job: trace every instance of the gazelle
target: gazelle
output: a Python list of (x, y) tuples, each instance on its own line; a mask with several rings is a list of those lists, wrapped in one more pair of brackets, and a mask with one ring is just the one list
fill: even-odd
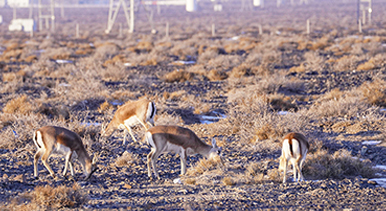
[(309, 149), (309, 144), (306, 137), (299, 133), (293, 133), (293, 132), (288, 134), (284, 137), (282, 150), (282, 154), (280, 158), (279, 171), (283, 170), (284, 174), (283, 183), (286, 183), (286, 177), (288, 162), (292, 163), (293, 167), (294, 176), (293, 180), (294, 182), (304, 180), (302, 173), (302, 169), (304, 162), (306, 158), (306, 155)]
[(78, 159), (82, 165), (86, 179), (88, 179), (97, 168), (95, 162), (91, 160), (85, 148), (79, 135), (67, 129), (61, 127), (51, 126), (44, 126), (34, 132), (33, 140), (38, 149), (34, 157), (34, 178), (38, 177), (38, 161), (40, 156), (44, 166), (50, 171), (51, 176), (55, 178), (55, 174), (51, 168), (48, 164), (48, 160), (51, 154), (64, 154), (66, 157), (65, 165), (63, 173), (63, 176), (65, 176), (67, 171), (68, 165), (70, 166), (71, 175), (74, 176), (74, 173), (72, 159)]
[(181, 165), (181, 173), (183, 176), (186, 172), (186, 160), (188, 155), (199, 154), (207, 158), (210, 158), (221, 153), (221, 148), (217, 147), (215, 138), (212, 141), (212, 146), (209, 145), (200, 140), (196, 134), (189, 129), (177, 126), (156, 126), (149, 129), (146, 133), (144, 138), (151, 147), (151, 151), (147, 157), (148, 176), (152, 179), (151, 167), (152, 166), (155, 175), (158, 179), (160, 178), (156, 168), (156, 161), (159, 155), (163, 153), (172, 152), (178, 153), (180, 155)]
[[(130, 134), (134, 142), (137, 142), (132, 132), (131, 127), (140, 124), (144, 126), (147, 131), (148, 128), (145, 123), (147, 123), (150, 127), (154, 127), (154, 117), (156, 113), (156, 108), (154, 103), (146, 99), (142, 99), (134, 102), (128, 102), (122, 106), (116, 111), (112, 120), (107, 126), (106, 128), (102, 127), (102, 131), (101, 132), (102, 136), (107, 137), (111, 136), (114, 131), (119, 128), (122, 129), (126, 128)], [(123, 146), (126, 142), (126, 135), (127, 137), (126, 131), (124, 137)]]

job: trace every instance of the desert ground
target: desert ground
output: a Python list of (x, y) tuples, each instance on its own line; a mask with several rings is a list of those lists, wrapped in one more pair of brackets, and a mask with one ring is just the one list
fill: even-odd
[[(243, 9), (234, 1), (223, 2), (223, 12), (212, 12), (212, 2), (199, 1), (199, 12), (187, 13), (182, 6), (161, 7), (160, 13), (154, 8), (154, 27), (158, 33), (152, 33), (144, 8), (139, 8), (135, 22), (135, 32), (129, 35), (122, 10), (111, 33), (106, 35), (108, 8), (65, 8), (63, 18), (58, 8), (54, 33), (46, 29), (32, 33), (8, 32), (8, 24), (12, 18), (12, 8), (0, 8), (4, 21), (0, 26), (0, 135), (0, 204), (1, 210), (120, 210), (180, 210), (386, 210), (386, 189), (383, 182), (386, 177), (385, 129), (386, 93), (386, 0), (373, 1), (372, 22), (363, 24), (362, 34), (358, 31), (356, 1), (312, 1), (307, 5), (291, 6), (288, 2), (277, 9), (275, 1), (266, 1), (265, 8)], [(146, 162), (150, 147), (142, 139), (146, 130), (140, 125), (132, 128), (138, 141), (134, 143), (129, 135), (127, 144), (123, 145), (124, 131), (117, 130), (110, 138), (101, 137), (101, 127), (109, 122), (120, 105), (145, 98), (154, 102), (157, 108), (155, 125), (177, 125), (191, 129), (207, 144), (214, 138), (222, 149), (224, 167), (218, 160), (206, 159), (199, 155), (188, 157), (187, 175), (180, 175), (180, 158), (171, 152), (160, 156), (157, 165), (161, 180), (148, 178)], [(85, 181), (80, 163), (75, 161), (75, 176), (60, 174), (64, 166), (64, 156), (53, 155), (49, 162), (57, 176), (54, 180), (39, 160), (39, 178), (33, 178), (33, 159), (37, 149), (32, 140), (34, 131), (45, 125), (53, 125), (67, 128), (79, 134), (90, 156), (97, 160), (98, 171)], [(309, 139), (310, 147), (303, 170), (306, 181), (295, 183), (289, 171), (287, 184), (283, 184), (278, 169), (282, 137), (289, 132), (301, 132)], [(17, 17), (28, 17), (28, 9), (18, 9)], [(310, 23), (310, 33), (305, 32), (307, 19)], [(76, 23), (79, 25), (79, 37), (75, 33)], [(165, 35), (169, 24), (169, 36)], [(216, 31), (212, 35), (212, 24)]]

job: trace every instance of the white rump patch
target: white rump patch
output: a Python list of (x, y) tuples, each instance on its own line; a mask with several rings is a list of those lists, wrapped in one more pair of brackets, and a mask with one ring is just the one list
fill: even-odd
[(35, 145), (39, 148), (45, 148), (45, 146), (42, 139), (42, 135), (40, 131), (37, 131), (36, 134), (36, 140)]

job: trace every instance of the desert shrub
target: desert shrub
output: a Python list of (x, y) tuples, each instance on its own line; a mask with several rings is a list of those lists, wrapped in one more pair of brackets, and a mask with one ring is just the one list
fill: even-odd
[(226, 70), (236, 66), (240, 65), (240, 64), (242, 60), (241, 56), (233, 55), (220, 55), (216, 57), (209, 60), (207, 64), (208, 69), (214, 68), (217, 69)]
[(208, 71), (205, 76), (211, 81), (217, 81), (226, 79), (228, 77), (225, 71), (220, 70), (216, 69), (211, 69), (213, 70)]
[(338, 59), (337, 59), (333, 67), (335, 71), (350, 71), (356, 69), (357, 65), (363, 58), (359, 56), (344, 56)]
[(366, 82), (361, 85), (358, 89), (362, 94), (365, 100), (370, 104), (379, 106), (384, 107), (386, 106), (386, 82), (383, 80), (378, 78), (371, 82)]
[(24, 70), (21, 70), (17, 72), (3, 73), (3, 82), (8, 82), (15, 81), (21, 83), (22, 83), (23, 79), (27, 74)]
[(182, 118), (178, 115), (174, 113), (170, 114), (165, 113), (167, 112), (162, 113), (158, 113), (157, 111), (157, 115), (155, 117), (155, 121), (157, 124), (158, 125), (180, 125), (184, 122)]
[(351, 153), (347, 149), (342, 149), (330, 155), (326, 150), (319, 150), (312, 154), (307, 155), (307, 159), (304, 166), (303, 170), (303, 174), (307, 177), (314, 179), (325, 179), (329, 178), (334, 179), (344, 179), (342, 178), (361, 176), (367, 178), (371, 178), (375, 176), (376, 171), (370, 161), (352, 157)]
[(348, 95), (336, 100), (335, 99), (314, 104), (309, 110), (310, 110), (310, 112), (320, 117), (341, 117), (350, 118), (355, 117), (359, 114), (365, 111), (369, 108), (369, 104), (366, 103), (357, 96), (353, 95)]
[(254, 75), (253, 69), (252, 65), (245, 62), (240, 65), (233, 68), (232, 67), (232, 71), (229, 73), (229, 77), (233, 77), (240, 78), (244, 76), (249, 76)]
[(295, 66), (290, 68), (289, 71), (292, 73), (302, 73), (306, 71), (306, 69), (303, 63), (302, 62), (299, 66)]
[(78, 207), (86, 203), (88, 199), (86, 195), (82, 194), (80, 186), (75, 184), (71, 187), (61, 186), (55, 187), (47, 186), (49, 185), (44, 186), (40, 186), (36, 187), (32, 193), (33, 197), (33, 201), (41, 206), (54, 209), (58, 209), (66, 207), (71, 208)]
[(119, 53), (120, 48), (117, 44), (108, 42), (100, 44), (95, 44), (96, 48), (93, 58), (96, 60), (103, 60), (111, 58), (117, 54)]
[(221, 159), (219, 156), (216, 156), (215, 158), (209, 159), (204, 158), (202, 159), (198, 162), (191, 168), (188, 169), (186, 175), (189, 176), (196, 176), (204, 174), (204, 173), (218, 168), (222, 166)]
[(304, 64), (306, 71), (319, 71), (323, 70), (325, 61), (324, 57), (323, 57), (316, 51), (312, 51), (310, 52), (306, 52), (304, 55), (304, 60), (305, 58)]
[(312, 43), (312, 45), (308, 47), (308, 49), (314, 51), (318, 50), (322, 50), (326, 47), (329, 46), (329, 38), (326, 36), (323, 37)]
[(344, 95), (344, 92), (339, 89), (340, 88), (336, 88), (326, 93), (317, 100), (318, 102), (334, 100), (337, 101), (341, 99)]
[(81, 206), (89, 200), (87, 195), (82, 192), (80, 186), (77, 184), (75, 184), (71, 187), (67, 187), (63, 185), (56, 187), (52, 187), (48, 185), (44, 186), (39, 186), (35, 187), (33, 191), (29, 193), (25, 193), (21, 194), (14, 199), (10, 204), (0, 206), (2, 210), (51, 210), (56, 210), (66, 208), (76, 208)]
[(176, 82), (183, 82), (188, 81), (193, 79), (194, 75), (194, 73), (188, 72), (184, 70), (180, 70), (178, 69), (166, 74), (163, 78), (165, 82), (171, 83)]
[(126, 67), (121, 63), (115, 63), (115, 65), (107, 65), (106, 69), (100, 73), (102, 77), (103, 80), (110, 81), (119, 81), (124, 80), (127, 78), (128, 74), (126, 70)]
[(178, 58), (182, 60), (186, 60), (190, 57), (192, 57), (196, 56), (197, 53), (197, 49), (193, 47), (186, 43), (184, 43), (178, 42), (173, 45), (175, 46), (170, 49), (170, 53), (174, 55), (180, 57)]
[(3, 112), (6, 113), (12, 114), (15, 113), (23, 114), (27, 114), (34, 111), (35, 110), (35, 106), (31, 103), (27, 96), (28, 95), (21, 95), (7, 102), (7, 103), (3, 109)]
[(265, 160), (257, 162), (252, 162), (248, 164), (244, 173), (243, 178), (244, 179), (239, 182), (243, 182), (247, 184), (258, 184), (266, 182), (276, 182), (276, 183), (280, 182), (280, 176), (277, 167), (277, 162), (276, 162), (272, 159), (267, 159), (269, 160)]
[(358, 65), (357, 70), (371, 70), (376, 68), (376, 66), (372, 60), (371, 58), (370, 60), (369, 60), (364, 63)]
[(218, 57), (218, 52), (214, 51), (205, 51), (205, 52), (199, 55), (197, 61), (198, 64), (204, 64), (204, 65), (208, 63), (211, 59)]
[(233, 186), (237, 183), (236, 182), (232, 177), (226, 177), (222, 179), (223, 184), (229, 186)]
[(293, 101), (293, 99), (289, 96), (287, 96), (283, 94), (272, 94), (268, 96), (269, 102), (273, 109), (277, 111), (281, 111), (280, 110), (284, 111), (293, 110), (297, 108), (297, 105), (292, 103)]
[(142, 164), (141, 160), (138, 156), (138, 155), (133, 154), (126, 151), (119, 157), (118, 157), (115, 163), (118, 167), (127, 166), (132, 166)]

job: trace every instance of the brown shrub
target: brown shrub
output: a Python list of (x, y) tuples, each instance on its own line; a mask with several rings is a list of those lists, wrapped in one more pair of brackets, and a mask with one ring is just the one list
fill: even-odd
[(109, 103), (106, 101), (104, 103), (100, 104), (99, 109), (98, 107), (98, 112), (101, 113), (103, 113), (108, 110), (112, 109), (113, 106)]
[(118, 167), (127, 166), (131, 166), (141, 164), (141, 160), (138, 156), (138, 155), (133, 154), (126, 151), (121, 155), (123, 156), (118, 157), (115, 163)]
[(370, 60), (364, 63), (358, 65), (357, 70), (371, 70), (376, 68), (376, 66), (371, 58)]
[(192, 167), (187, 170), (187, 175), (190, 176), (197, 176), (202, 174), (208, 171), (213, 170), (217, 168), (222, 165), (220, 159), (209, 159), (203, 158)]
[(236, 183), (236, 181), (230, 177), (226, 177), (222, 179), (223, 184), (229, 186), (234, 186)]
[(246, 63), (242, 63), (242, 64), (238, 66), (233, 68), (231, 72), (229, 73), (229, 77), (234, 78), (240, 78), (244, 76), (248, 76), (253, 75), (253, 72), (251, 71), (251, 67), (250, 65)]
[(194, 74), (190, 72), (186, 72), (185, 70), (180, 70), (178, 69), (166, 74), (163, 78), (165, 82), (171, 83), (176, 82), (183, 82), (188, 81), (193, 79), (194, 75)]
[(268, 123), (258, 128), (257, 129), (255, 132), (255, 136), (252, 141), (254, 142), (254, 141), (270, 139), (280, 136), (277, 131), (276, 129), (276, 125), (273, 125)]
[(370, 82), (363, 83), (358, 89), (362, 92), (362, 94), (369, 104), (376, 105), (383, 107), (386, 106), (386, 95), (385, 91), (386, 87), (386, 83), (384, 80), (380, 79), (375, 79), (374, 81)]
[(301, 73), (305, 72), (306, 69), (303, 63), (301, 65), (292, 67), (288, 70), (292, 73)]
[(292, 110), (297, 108), (297, 105), (293, 103), (293, 99), (290, 97), (283, 94), (272, 94), (268, 96), (269, 100), (269, 101), (273, 109), (279, 111), (281, 110), (285, 111)]
[(34, 107), (28, 99), (27, 95), (22, 95), (18, 97), (7, 102), (7, 103), (3, 109), (3, 112), (6, 113), (11, 113), (9, 114), (15, 113), (26, 114), (34, 111), (35, 109)]
[(25, 193), (21, 194), (13, 200), (10, 204), (1, 206), (0, 207), (3, 210), (41, 210), (56, 210), (66, 208), (75, 208), (79, 207), (84, 204), (89, 200), (87, 196), (83, 194), (79, 185), (75, 184), (71, 187), (67, 187), (63, 185), (56, 187), (52, 187), (48, 185), (44, 186), (38, 186), (30, 193)]
[(218, 69), (213, 69), (209, 71), (206, 75), (207, 78), (211, 81), (217, 81), (226, 79), (228, 77), (225, 71), (217, 70)]
[(80, 185), (74, 184), (71, 188), (64, 186), (52, 187), (47, 185), (43, 187), (44, 186), (37, 186), (32, 193), (33, 198), (33, 202), (38, 204), (41, 207), (51, 208), (54, 209), (58, 209), (66, 207), (71, 208), (78, 207), (86, 202), (87, 202), (88, 198), (81, 193)]
[(375, 176), (376, 171), (370, 161), (366, 160), (362, 161), (361, 159), (352, 157), (351, 153), (347, 149), (342, 149), (330, 155), (327, 151), (323, 150), (319, 150), (312, 154), (308, 155), (303, 170), (303, 174), (314, 179), (342, 179), (348, 177), (352, 177), (361, 176), (365, 178), (371, 178)]
[(357, 66), (358, 62), (362, 59), (360, 57), (356, 56), (344, 56), (338, 59), (337, 59), (334, 65), (334, 70), (339, 71), (347, 71), (354, 70)]

